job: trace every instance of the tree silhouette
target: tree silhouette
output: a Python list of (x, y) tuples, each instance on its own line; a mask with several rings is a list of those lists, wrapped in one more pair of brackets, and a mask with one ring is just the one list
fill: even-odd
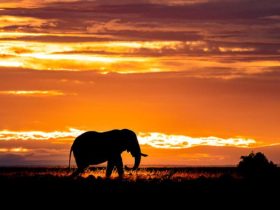
[(256, 153), (252, 152), (247, 156), (241, 156), (241, 160), (238, 165), (237, 167), (238, 171), (243, 177), (250, 178), (261, 178), (274, 176), (276, 172), (277, 166), (277, 165), (273, 163), (274, 162), (268, 160), (264, 154), (260, 152)]

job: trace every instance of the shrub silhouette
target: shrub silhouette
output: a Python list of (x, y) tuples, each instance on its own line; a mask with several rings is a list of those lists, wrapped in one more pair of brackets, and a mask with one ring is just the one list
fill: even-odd
[(237, 168), (239, 173), (244, 177), (249, 178), (266, 178), (272, 176), (276, 174), (277, 165), (267, 159), (263, 153), (260, 152), (256, 153), (252, 152), (247, 156), (241, 156), (241, 160), (239, 163)]

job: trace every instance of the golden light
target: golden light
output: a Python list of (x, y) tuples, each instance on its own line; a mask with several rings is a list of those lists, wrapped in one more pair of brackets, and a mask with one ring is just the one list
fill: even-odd
[(4, 141), (13, 140), (40, 140), (59, 139), (67, 139), (75, 137), (79, 135), (84, 132), (84, 131), (72, 128), (70, 128), (69, 131), (55, 131), (51, 132), (37, 131), (16, 131), (4, 130), (0, 131), (0, 140), (6, 140)]
[(54, 90), (10, 90), (8, 91), (0, 91), (0, 95), (7, 95), (24, 96), (63, 96), (64, 94), (63, 92)]
[(74, 2), (77, 0), (17, 0), (15, 1), (8, 1), (0, 2), (0, 7), (3, 8), (22, 8), (20, 7), (27, 8), (35, 8), (42, 7), (47, 4), (49, 3), (62, 2)]
[[(126, 41), (74, 42), (52, 42), (22, 41), (14, 39), (20, 38), (29, 37), (33, 38), (40, 37), (47, 40), (49, 36), (56, 37), (73, 37), (77, 38), (81, 37), (95, 37), (98, 35), (86, 34), (35, 33), (13, 32), (0, 32), (0, 38), (7, 39), (13, 39), (9, 41), (0, 41), (0, 50), (2, 54), (0, 57), (0, 66), (9, 67), (18, 67), (36, 70), (46, 70), (85, 71), (96, 71), (102, 74), (110, 72), (115, 72), (124, 74), (135, 73), (184, 71), (186, 72), (190, 71), (192, 76), (205, 77), (205, 74), (192, 75), (201, 70), (208, 68), (227, 68), (229, 63), (224, 61), (233, 55), (227, 53), (239, 53), (256, 51), (254, 48), (230, 47), (219, 46), (221, 47), (208, 46), (208, 43), (204, 41), (134, 41), (130, 42)], [(231, 63), (231, 67), (235, 69), (235, 74), (223, 75), (217, 74), (211, 76), (226, 79), (235, 78), (236, 73), (238, 77), (238, 71), (241, 75), (248, 74), (256, 74), (264, 72), (266, 67), (280, 66), (280, 61), (272, 60), (266, 60), (261, 61), (255, 60), (251, 62), (237, 60)], [(242, 55), (243, 58), (247, 56), (249, 60), (251, 55)], [(215, 56), (218, 51), (221, 54)], [(204, 56), (199, 55), (204, 52)], [(172, 54), (166, 53), (171, 51)]]
[(142, 62), (146, 60), (143, 58), (132, 58), (118, 57), (93, 55), (65, 54), (57, 54), (59, 55), (53, 54), (45, 54), (33, 53), (31, 54), (25, 54), (21, 56), (23, 57), (27, 57), (39, 59), (45, 60), (43, 59), (50, 60), (68, 60), (73, 61), (73, 60), (77, 61), (90, 62), (107, 63), (126, 62), (132, 61), (137, 62)]
[(239, 137), (233, 138), (228, 138), (226, 139), (212, 136), (210, 137), (192, 137), (180, 135), (169, 135), (161, 133), (153, 132), (149, 133), (139, 133), (138, 137), (141, 144), (145, 144), (151, 146), (155, 148), (166, 148), (171, 149), (188, 148), (196, 146), (200, 146), (204, 145), (211, 146), (228, 146), (243, 147), (247, 147), (257, 142), (253, 139), (248, 139)]
[[(21, 17), (4, 15), (2, 16), (0, 16), (0, 27), (4, 27), (13, 25), (14, 26), (24, 26), (28, 25), (34, 27), (40, 27), (41, 25), (50, 23), (50, 20), (45, 20), (36, 18), (26, 17)], [(16, 32), (11, 33), (7, 32), (1, 32), (1, 37), (5, 34), (9, 36), (6, 36), (7, 38), (11, 36), (8, 35), (17, 34), (19, 35), (24, 33)], [(37, 33), (25, 33), (31, 36), (40, 36), (35, 34)]]
[(29, 149), (24, 148), (20, 147), (16, 147), (18, 148), (0, 148), (0, 153), (22, 153), (29, 152)]
[(5, 67), (21, 67), (22, 65), (23, 64), (19, 61), (7, 59), (5, 60), (0, 60), (0, 66)]
[[(148, 145), (155, 148), (174, 149), (190, 148), (190, 147), (207, 145), (208, 146), (225, 146), (244, 147), (248, 147), (257, 143), (254, 139), (238, 137), (231, 138), (207, 137), (193, 137), (181, 135), (170, 135), (162, 133), (152, 132), (148, 133), (139, 132), (138, 137), (139, 143), (143, 145)], [(51, 132), (37, 131), (14, 131), (4, 130), (0, 131), (0, 140), (47, 140), (51, 139), (62, 140), (72, 140), (76, 137), (86, 131), (73, 128), (71, 128), (67, 131), (55, 131)]]
[(218, 48), (220, 52), (251, 52), (255, 51), (255, 48), (245, 48), (229, 47), (220, 47)]

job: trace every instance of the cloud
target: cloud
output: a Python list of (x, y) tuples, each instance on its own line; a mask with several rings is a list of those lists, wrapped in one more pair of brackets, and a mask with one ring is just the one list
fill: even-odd
[(6, 17), (5, 15), (0, 17), (0, 28), (5, 29), (19, 29), (23, 30), (26, 28), (34, 28), (34, 29), (43, 27), (44, 26), (47, 24), (54, 24), (49, 21), (40, 19), (39, 18), (25, 17), (11, 16), (7, 15)]
[[(224, 75), (220, 75), (220, 79), (225, 79), (249, 75), (250, 74), (260, 74), (269, 71), (273, 67), (280, 67), (280, 62), (274, 54), (277, 48), (271, 48), (269, 52), (263, 53), (262, 50), (268, 47), (255, 48), (249, 45), (240, 46), (223, 43), (212, 45), (204, 41), (135, 41), (131, 42), (125, 41), (99, 41), (80, 43), (58, 43), (48, 42), (46, 43), (30, 41), (10, 41), (8, 45), (6, 42), (0, 44), (0, 49), (3, 53), (0, 57), (0, 66), (10, 66), (50, 71), (64, 70), (71, 71), (96, 71), (102, 73), (114, 72), (121, 73), (132, 73), (184, 71), (195, 77), (204, 77), (207, 75), (211, 76), (211, 69), (228, 69), (229, 71), (224, 71)], [(29, 34), (4, 33), (3, 36), (20, 36)], [(45, 35), (43, 34), (36, 34), (37, 38)], [(212, 76), (218, 78), (216, 74)], [(60, 34), (55, 36), (62, 36)]]
[(153, 133), (143, 133), (139, 132), (139, 138), (140, 144), (144, 144), (157, 148), (167, 148), (171, 149), (188, 148), (196, 146), (206, 145), (211, 146), (229, 146), (244, 147), (248, 147), (254, 144), (256, 144), (256, 140), (252, 139), (240, 138), (242, 137), (231, 138), (225, 139), (212, 136), (213, 137), (193, 137), (178, 135), (169, 135), (161, 133), (151, 132)]
[(0, 165), (3, 166), (12, 166), (24, 164), (26, 160), (25, 156), (16, 154), (4, 154), (4, 155), (0, 153)]
[[(233, 147), (199, 146), (182, 149), (168, 149), (154, 148), (147, 145), (142, 145), (141, 148), (143, 152), (150, 155), (146, 158), (142, 158), (141, 165), (145, 166), (172, 166), (176, 165), (181, 166), (197, 166), (216, 165), (214, 166), (223, 165), (229, 165), (233, 166), (237, 164), (240, 159), (240, 156), (249, 154), (252, 150), (255, 152), (262, 152), (271, 160), (276, 163), (280, 163), (279, 151), (280, 151), (279, 145), (264, 147), (245, 148), (241, 147)], [(63, 141), (65, 144), (53, 142), (52, 140), (44, 141), (31, 140), (29, 141), (17, 141), (11, 140), (9, 141), (0, 141), (0, 148), (12, 148), (16, 144), (23, 148), (28, 149), (28, 152), (19, 153), (5, 152), (0, 152), (0, 165), (3, 166), (62, 166), (68, 166), (69, 151), (72, 143), (68, 141)], [(130, 154), (124, 152), (122, 156), (125, 164), (133, 164), (133, 159)], [(74, 166), (74, 162), (72, 158), (72, 163)]]
[(265, 154), (269, 159), (276, 163), (280, 164), (279, 146), (255, 147), (245, 148), (235, 147), (231, 147), (223, 146), (225, 147), (207, 146), (199, 146), (183, 149), (159, 149), (161, 148), (153, 149), (147, 146), (142, 146), (142, 150), (149, 155), (150, 158), (142, 158), (142, 162), (141, 164), (165, 166), (172, 166), (176, 165), (183, 166), (236, 166), (240, 160), (240, 156), (247, 155), (252, 151), (257, 152), (261, 152)]
[(48, 4), (62, 2), (74, 2), (78, 0), (1, 0), (0, 5), (0, 7), (5, 8), (23, 8), (21, 7), (27, 8), (31, 8), (42, 7)]
[[(10, 1), (11, 5), (18, 3), (18, 7), (11, 9), (6, 8), (0, 11), (1, 17), (2, 30), (0, 34), (2, 55), (0, 59), (0, 66), (20, 67), (41, 70), (75, 70), (86, 71), (91, 70), (103, 73), (113, 72), (124, 73), (161, 72), (180, 71), (189, 71), (191, 76), (202, 78), (206, 76), (224, 79), (243, 77), (253, 74), (265, 73), (276, 67), (280, 66), (278, 56), (280, 47), (278, 38), (279, 26), (276, 21), (279, 16), (279, 2), (275, 0), (263, 1), (252, 0), (204, 1), (173, 1), (141, 0), (133, 1), (127, 0), (115, 2), (111, 1), (68, 1)], [(222, 69), (233, 69), (219, 76), (213, 73), (213, 68)], [(156, 43), (160, 43), (160, 47), (154, 47)], [(121, 43), (127, 46), (116, 46)], [(111, 46), (105, 46), (107, 41)], [(82, 48), (76, 46), (81, 43)], [(174, 46), (171, 42), (177, 42)], [(115, 46), (111, 44), (115, 42)]]
[(0, 140), (40, 140), (59, 139), (67, 139), (78, 136), (78, 135), (82, 133), (83, 131), (71, 128), (69, 131), (55, 131), (51, 132), (35, 131), (14, 131), (4, 130), (0, 131)]
[[(181, 135), (173, 135), (161, 133), (139, 132), (138, 137), (143, 152), (149, 154), (149, 158), (143, 158), (142, 165), (219, 165), (233, 165), (237, 163), (240, 156), (247, 154), (252, 150), (265, 152), (268, 157), (274, 161), (279, 161), (279, 146), (275, 145), (266, 147), (255, 147), (255, 140), (243, 138), (232, 138), (226, 139), (214, 137), (197, 138)], [(68, 162), (70, 148), (74, 138), (85, 131), (75, 129), (70, 129), (67, 131), (55, 131), (51, 132), (35, 131), (9, 131), (5, 130), (0, 131), (0, 166), (24, 166), (28, 165), (45, 166), (66, 166)], [(125, 163), (132, 164), (133, 160), (129, 154), (123, 152), (123, 158)]]
[[(186, 33), (185, 41), (188, 37), (187, 31), (194, 29), (197, 33), (195, 38), (207, 38), (212, 35), (213, 30), (220, 33), (220, 35), (227, 35), (224, 29), (229, 29), (234, 36), (238, 36), (242, 35), (243, 38), (248, 34), (251, 39), (257, 37), (255, 31), (262, 33), (266, 32), (268, 28), (276, 28), (271, 23), (271, 19), (261, 19), (267, 17), (277, 17), (279, 9), (279, 2), (274, 0), (264, 1), (249, 0), (239, 1), (195, 1), (195, 4), (172, 4), (173, 1), (156, 1), (157, 5), (152, 1), (141, 1), (133, 1), (116, 2), (108, 1), (108, 3), (99, 1), (79, 1), (48, 4), (43, 4), (42, 8), (20, 8), (21, 13), (15, 9), (2, 11), (3, 15), (37, 18), (37, 19), (48, 20), (53, 23), (55, 19), (55, 24), (46, 24), (45, 29), (42, 25), (42, 30), (46, 29), (46, 32), (54, 31), (81, 32), (88, 33), (87, 28), (91, 31), (109, 35), (110, 33), (114, 34), (119, 33), (119, 39), (138, 37), (138, 35), (140, 40), (143, 32), (147, 38), (157, 39), (157, 32), (163, 31), (167, 32), (181, 32), (181, 35), (175, 33), (176, 37), (183, 37)], [(247, 29), (252, 23), (257, 24), (258, 27)], [(73, 13), (75, 13), (75, 19), (71, 18)], [(165, 35), (158, 32), (159, 37)], [(266, 33), (266, 37), (270, 37), (270, 33)], [(142, 30), (142, 33), (135, 33)], [(173, 37), (171, 33), (168, 37)]]
[(17, 148), (0, 148), (0, 153), (24, 153), (29, 152), (29, 149), (24, 148), (20, 147), (15, 147)]
[[(176, 149), (188, 148), (200, 145), (219, 146), (225, 146), (248, 147), (257, 143), (254, 139), (248, 139), (239, 137), (226, 139), (215, 137), (192, 137), (180, 135), (169, 135), (161, 133), (147, 133), (139, 132), (138, 136), (140, 144), (147, 145), (157, 148)], [(44, 140), (57, 139), (55, 140), (64, 139), (72, 139), (75, 137), (86, 131), (84, 131), (72, 128), (67, 131), (55, 131), (51, 132), (35, 131), (14, 131), (4, 130), (0, 131), (0, 140)]]
[(63, 92), (55, 90), (9, 90), (7, 91), (0, 91), (0, 95), (17, 96), (41, 96), (61, 96), (66, 95)]

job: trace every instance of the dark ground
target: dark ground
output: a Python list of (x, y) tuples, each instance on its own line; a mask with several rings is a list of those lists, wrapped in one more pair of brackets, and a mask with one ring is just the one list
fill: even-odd
[[(175, 202), (177, 203), (195, 201), (192, 199), (198, 199), (203, 203), (210, 199), (213, 202), (219, 202), (221, 198), (233, 203), (240, 202), (251, 202), (255, 203), (267, 199), (274, 202), (280, 198), (280, 179), (279, 175), (267, 178), (257, 179), (246, 179), (238, 175), (236, 168), (216, 168), (212, 167), (198, 168), (188, 168), (152, 168), (142, 169), (136, 173), (126, 171), (126, 177), (121, 180), (114, 176), (110, 179), (104, 179), (105, 172), (103, 168), (96, 169), (91, 172), (86, 172), (83, 177), (73, 178), (69, 177), (69, 171), (64, 168), (0, 168), (0, 182), (1, 196), (2, 200), (6, 198), (28, 198), (33, 200), (35, 198), (44, 198), (48, 200), (56, 199), (67, 198), (67, 202), (72, 202), (78, 198), (87, 200), (86, 198), (90, 197), (92, 201), (98, 201), (97, 196), (104, 199), (110, 196), (117, 198), (118, 195), (123, 198), (127, 197), (131, 197), (135, 194), (142, 194), (141, 199), (157, 201), (159, 196), (161, 205), (165, 202)], [(124, 199), (119, 202), (126, 202), (126, 199)]]

